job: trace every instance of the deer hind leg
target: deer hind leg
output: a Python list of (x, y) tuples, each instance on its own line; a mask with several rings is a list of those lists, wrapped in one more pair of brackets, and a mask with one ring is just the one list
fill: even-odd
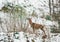
[(44, 36), (41, 38), (46, 38), (47, 36), (44, 29), (42, 28), (40, 29), (44, 32)]
[(42, 27), (41, 29), (44, 33), (44, 35), (46, 35), (45, 31)]

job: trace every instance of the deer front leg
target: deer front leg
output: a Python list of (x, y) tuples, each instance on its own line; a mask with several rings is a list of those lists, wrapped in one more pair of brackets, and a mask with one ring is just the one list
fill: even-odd
[(35, 29), (33, 27), (33, 33), (35, 33)]
[(34, 33), (36, 38), (38, 35), (35, 30), (35, 28), (33, 28), (33, 35)]

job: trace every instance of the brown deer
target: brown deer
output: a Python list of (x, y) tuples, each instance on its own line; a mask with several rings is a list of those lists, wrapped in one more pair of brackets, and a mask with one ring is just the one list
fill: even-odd
[(44, 25), (39, 24), (35, 23), (32, 22), (31, 18), (26, 18), (29, 20), (29, 24), (30, 24), (33, 30), (34, 33), (35, 31), (35, 29), (40, 29), (44, 32), (44, 36), (41, 38), (46, 38), (47, 36), (44, 29)]

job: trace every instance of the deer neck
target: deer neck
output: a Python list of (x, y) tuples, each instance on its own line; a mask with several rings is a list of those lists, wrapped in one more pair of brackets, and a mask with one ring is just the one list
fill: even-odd
[(30, 18), (29, 23), (32, 24), (32, 20)]

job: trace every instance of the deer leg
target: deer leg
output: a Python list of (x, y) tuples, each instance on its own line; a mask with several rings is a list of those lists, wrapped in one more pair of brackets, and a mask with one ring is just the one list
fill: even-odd
[(33, 33), (35, 33), (35, 29), (33, 27)]
[(36, 32), (35, 33), (35, 28), (33, 28), (33, 35), (34, 33), (36, 38), (38, 36)]
[(42, 27), (41, 29), (44, 33), (46, 35), (45, 31)]
[(43, 28), (41, 29), (44, 33), (44, 36), (41, 38), (46, 38), (47, 36), (44, 29)]

